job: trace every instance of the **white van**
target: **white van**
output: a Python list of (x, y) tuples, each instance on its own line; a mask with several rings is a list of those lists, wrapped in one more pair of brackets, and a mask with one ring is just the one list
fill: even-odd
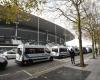
[(53, 56), (54, 57), (58, 58), (62, 57), (66, 57), (70, 56), (69, 50), (68, 50), (66, 46), (53, 46), (51, 49), (51, 53)]
[(19, 45), (17, 49), (16, 59), (16, 63), (19, 64), (23, 64), (21, 65), (25, 64), (29, 64), (40, 61), (48, 60), (53, 61), (53, 57), (51, 55), (49, 50), (48, 52), (48, 48), (47, 50), (46, 46), (40, 45)]

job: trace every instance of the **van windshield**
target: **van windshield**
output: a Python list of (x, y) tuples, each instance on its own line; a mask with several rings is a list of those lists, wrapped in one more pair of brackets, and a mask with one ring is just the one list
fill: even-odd
[(60, 52), (67, 52), (67, 48), (60, 48)]
[(20, 56), (22, 53), (21, 49), (19, 48), (18, 47), (17, 51)]
[(28, 54), (33, 54), (40, 53), (44, 53), (44, 48), (25, 48), (25, 53)]

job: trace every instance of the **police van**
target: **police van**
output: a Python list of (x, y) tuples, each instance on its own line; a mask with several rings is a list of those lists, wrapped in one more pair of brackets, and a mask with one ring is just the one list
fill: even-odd
[(67, 47), (62, 45), (57, 45), (59, 46), (55, 46), (51, 47), (51, 53), (53, 56), (53, 57), (57, 58), (66, 57), (70, 56), (70, 55), (69, 51)]
[(19, 45), (17, 49), (16, 58), (16, 63), (19, 64), (23, 65), (24, 64), (29, 64), (40, 61), (48, 60), (53, 61), (53, 58), (51, 54), (50, 55), (50, 51), (45, 47), (47, 46), (39, 45), (28, 45), (22, 44), (24, 45)]

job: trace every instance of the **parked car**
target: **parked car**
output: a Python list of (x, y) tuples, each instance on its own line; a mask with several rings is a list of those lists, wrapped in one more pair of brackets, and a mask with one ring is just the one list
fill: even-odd
[(1, 55), (0, 56), (0, 70), (4, 70), (6, 67), (8, 63), (7, 58), (5, 56)]
[(16, 57), (16, 52), (12, 50), (8, 51), (7, 51), (2, 54), (8, 59), (13, 58), (15, 59)]

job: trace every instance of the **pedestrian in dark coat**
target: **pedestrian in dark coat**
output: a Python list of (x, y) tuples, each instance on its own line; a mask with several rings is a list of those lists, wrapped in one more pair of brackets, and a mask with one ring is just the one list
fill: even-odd
[(75, 64), (75, 53), (73, 49), (70, 50), (70, 51), (71, 63), (74, 64)]
[(98, 55), (98, 50), (96, 46), (95, 51), (97, 57)]

